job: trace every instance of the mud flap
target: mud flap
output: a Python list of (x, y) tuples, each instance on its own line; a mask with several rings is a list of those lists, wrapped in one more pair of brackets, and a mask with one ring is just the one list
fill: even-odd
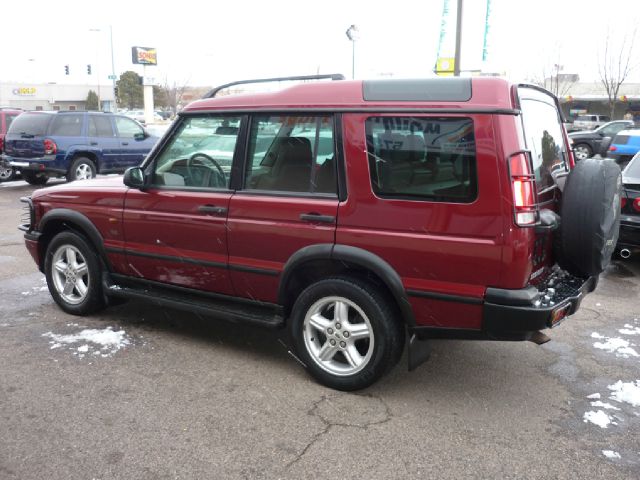
[(412, 371), (429, 359), (431, 352), (430, 343), (425, 340), (420, 340), (415, 333), (410, 336), (408, 351), (408, 370)]

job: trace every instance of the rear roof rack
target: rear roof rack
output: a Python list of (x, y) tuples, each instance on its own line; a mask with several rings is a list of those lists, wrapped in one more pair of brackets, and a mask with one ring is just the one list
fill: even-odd
[(330, 79), (336, 81), (345, 79), (344, 75), (340, 74), (324, 74), (322, 75), (292, 76), (284, 77), (280, 77), (246, 80), (241, 80), (225, 84), (214, 88), (205, 94), (202, 98), (214, 98), (218, 92), (226, 88), (237, 85), (259, 83), (265, 83), (281, 81), (311, 80)]

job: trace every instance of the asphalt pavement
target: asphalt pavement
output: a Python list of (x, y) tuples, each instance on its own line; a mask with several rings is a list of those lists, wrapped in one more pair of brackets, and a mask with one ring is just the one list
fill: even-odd
[(387, 376), (368, 390), (351, 394), (330, 390), (315, 383), (289, 352), (280, 334), (239, 325), (132, 301), (85, 318), (64, 314), (54, 303), (17, 230), (21, 209), (20, 199), (35, 188), (19, 181), (0, 185), (0, 479), (278, 479), (334, 478), (339, 479), (478, 479), (640, 479), (640, 397), (640, 321), (640, 260), (615, 261), (605, 272), (596, 291), (584, 299), (581, 310), (548, 334), (553, 340), (542, 346), (521, 342), (437, 341), (430, 361), (409, 374), (405, 359)]

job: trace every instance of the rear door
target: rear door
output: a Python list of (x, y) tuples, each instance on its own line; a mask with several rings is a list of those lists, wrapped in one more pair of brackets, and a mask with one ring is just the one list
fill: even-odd
[(279, 275), (287, 261), (294, 253), (311, 244), (334, 244), (338, 203), (336, 173), (337, 151), (335, 147), (334, 120), (333, 115), (266, 114), (253, 116), (251, 120), (246, 165), (240, 188), (231, 199), (228, 219), (229, 253), (229, 270), (237, 296), (276, 303)]
[(99, 114), (94, 114), (90, 113), (88, 116), (88, 140), (90, 149), (95, 152), (99, 159), (99, 164), (98, 166), (100, 173), (104, 173), (118, 170), (119, 166), (122, 162), (121, 158), (120, 141), (117, 137), (114, 128), (111, 115)]
[(407, 292), (418, 324), (437, 327), (479, 329), (482, 321), (482, 300), (487, 285), (498, 284), (502, 251), (503, 218), (493, 122), (491, 115), (472, 115), (449, 114), (440, 116), (370, 113), (344, 115), (345, 152), (349, 160), (348, 201), (340, 206), (336, 243), (360, 248), (376, 255), (386, 262), (398, 273)]
[[(241, 117), (216, 115), (186, 116), (152, 163), (147, 166), (146, 172), (150, 177), (150, 186), (143, 191), (131, 189), (126, 194), (124, 217), (125, 252), (131, 275), (149, 280), (212, 292), (231, 295), (233, 290), (227, 267), (228, 259), (227, 213), (231, 196), (229, 168), (236, 152)], [(212, 148), (216, 129), (225, 122), (234, 128), (236, 133), (226, 135), (225, 141)]]

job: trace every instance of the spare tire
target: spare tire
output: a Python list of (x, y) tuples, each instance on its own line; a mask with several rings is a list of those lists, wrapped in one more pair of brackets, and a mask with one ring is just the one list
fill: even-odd
[(599, 275), (608, 265), (618, 240), (620, 220), (620, 204), (622, 181), (620, 169), (614, 161), (590, 158), (579, 162), (570, 173), (564, 188), (561, 208), (560, 249), (558, 261), (561, 267), (575, 275), (585, 277)]

